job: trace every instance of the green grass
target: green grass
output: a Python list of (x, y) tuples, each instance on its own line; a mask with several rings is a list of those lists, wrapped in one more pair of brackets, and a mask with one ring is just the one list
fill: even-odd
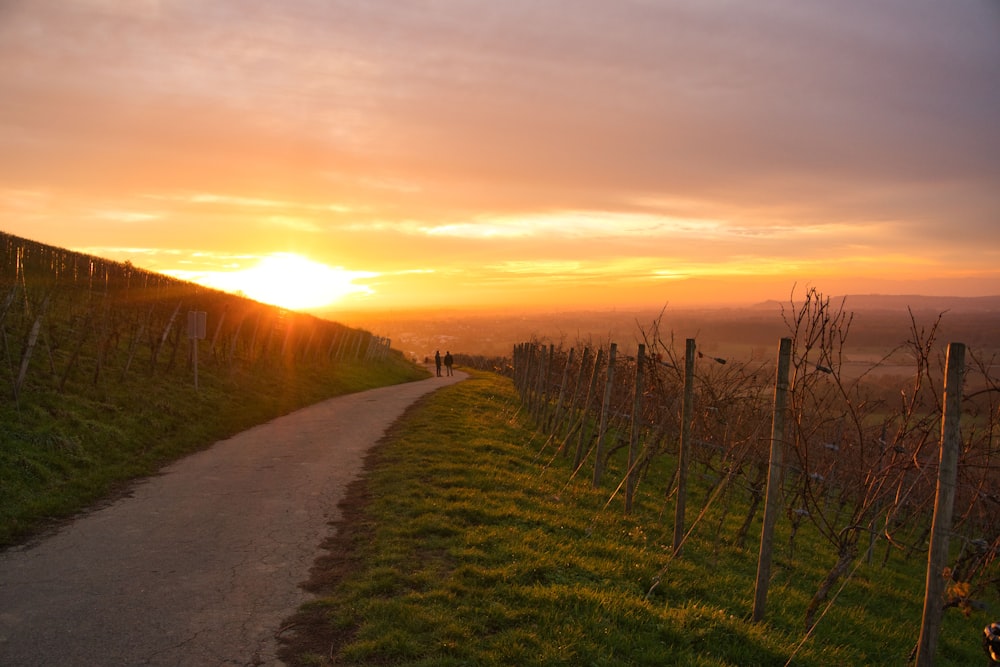
[[(750, 623), (758, 546), (740, 549), (729, 540), (742, 520), (739, 498), (732, 500), (730, 516), (721, 516), (723, 502), (714, 503), (677, 558), (671, 559), (673, 503), (663, 498), (673, 463), (664, 458), (640, 485), (633, 514), (625, 516), (620, 496), (607, 503), (621, 473), (621, 460), (611, 462), (603, 489), (591, 490), (588, 474), (571, 481), (567, 461), (542, 450), (542, 439), (525, 422), (509, 380), (475, 372), (471, 380), (441, 389), (410, 411), (370, 457), (368, 471), (343, 507), (345, 517), (331, 543), (327, 571), (318, 567), (314, 588), (320, 595), (295, 618), (299, 631), (287, 639), (285, 659), (296, 665), (785, 665), (803, 666), (905, 664), (920, 632), (924, 562), (891, 558), (888, 567), (861, 564), (809, 638), (804, 640), (804, 612), (818, 584), (835, 559), (830, 547), (805, 527), (799, 531), (793, 560), (778, 546), (764, 623)], [(979, 633), (991, 619), (981, 611), (968, 618), (950, 610), (941, 634), (938, 665), (983, 664)], [(688, 515), (693, 522), (706, 492), (694, 483)], [(787, 544), (788, 527), (779, 523), (778, 545)]]
[(61, 393), (52, 378), (39, 369), (33, 373), (18, 402), (5, 399), (0, 405), (0, 546), (19, 542), (123, 488), (129, 480), (154, 473), (163, 465), (245, 429), (329, 397), (425, 377), (427, 372), (393, 354), (381, 362), (340, 362), (328, 365), (298, 364), (261, 364), (251, 370), (220, 368), (205, 363), (199, 376), (199, 392), (194, 392), (192, 376), (184, 371), (154, 374), (134, 370), (122, 380), (110, 374), (95, 385), (89, 375), (78, 374)]

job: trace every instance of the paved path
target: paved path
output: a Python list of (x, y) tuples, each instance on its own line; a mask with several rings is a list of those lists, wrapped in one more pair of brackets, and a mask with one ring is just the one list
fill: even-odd
[(162, 474), (139, 483), (131, 495), (79, 519), (39, 543), (0, 553), (0, 666), (77, 666), (91, 667), (277, 665), (275, 635), (284, 621), (311, 597), (298, 586), (307, 579), (346, 488), (361, 470), (364, 454), (415, 399), (466, 376), (458, 372), (454, 377), (435, 378), (334, 398), (244, 432), (165, 468)]

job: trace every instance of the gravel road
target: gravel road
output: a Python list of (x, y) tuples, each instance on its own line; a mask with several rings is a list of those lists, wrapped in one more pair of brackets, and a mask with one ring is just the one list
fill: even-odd
[(129, 495), (83, 516), (38, 542), (0, 552), (0, 665), (6, 666), (165, 666), (278, 665), (276, 636), (283, 620), (311, 597), (298, 586), (306, 580), (349, 483), (360, 473), (365, 453), (408, 406), (424, 395), (466, 377), (457, 371), (453, 377), (437, 377), (330, 399), (239, 434), (161, 470), (161, 474), (136, 484)]

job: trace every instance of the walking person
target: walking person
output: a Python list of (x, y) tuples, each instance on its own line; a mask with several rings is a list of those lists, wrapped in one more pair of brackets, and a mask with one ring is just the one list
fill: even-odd
[(444, 362), (446, 367), (446, 371), (448, 376), (453, 376), (453, 357), (450, 352), (451, 351), (446, 351), (446, 354), (444, 358)]
[(442, 377), (442, 358), (440, 354), (439, 350), (435, 352), (435, 357), (436, 373), (438, 377)]

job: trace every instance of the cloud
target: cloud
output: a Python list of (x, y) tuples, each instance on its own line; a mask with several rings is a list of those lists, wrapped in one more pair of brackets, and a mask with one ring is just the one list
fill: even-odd
[(164, 218), (164, 213), (160, 212), (121, 210), (95, 210), (91, 214), (93, 218), (115, 222), (120, 222), (128, 224), (135, 223), (143, 223)]
[(279, 247), (323, 256), (324, 261), (397, 272), (432, 260), (440, 275), (466, 267), (507, 267), (508, 276), (544, 281), (550, 276), (672, 276), (786, 270), (894, 271), (907, 256), (939, 271), (987, 270), (999, 260), (995, 234), (1000, 207), (1000, 134), (997, 129), (1000, 11), (996, 3), (887, 0), (842, 4), (780, 0), (728, 4), (597, 0), (390, 2), (321, 1), (69, 0), (63, 4), (9, 0), (0, 23), (0, 88), (6, 92), (0, 114), (0, 208), (7, 227), (48, 235), (53, 242), (112, 247), (127, 229), (127, 246), (203, 244), (203, 251), (257, 254)]

